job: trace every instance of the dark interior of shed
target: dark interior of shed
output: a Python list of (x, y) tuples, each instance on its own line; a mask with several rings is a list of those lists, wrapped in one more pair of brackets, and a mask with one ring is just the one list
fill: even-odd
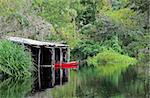
[[(51, 67), (44, 67), (40, 67), (41, 84), (41, 89), (44, 89), (52, 87), (52, 72)], [(41, 66), (44, 65), (52, 65), (52, 49), (48, 48), (41, 47), (40, 63)], [(38, 58), (39, 48), (35, 47), (31, 47), (31, 51), (33, 59), (34, 59), (35, 66), (38, 70), (37, 63), (38, 65)], [(59, 68), (55, 70), (55, 85), (59, 85), (60, 83), (60, 70)], [(55, 48), (55, 63), (60, 63), (60, 48)], [(63, 76), (62, 81), (63, 83), (68, 81), (68, 79), (66, 74), (68, 70), (69, 69), (63, 69)], [(63, 62), (67, 62), (66, 56), (67, 52), (67, 49), (64, 49), (62, 50), (63, 54)], [(38, 90), (39, 89), (38, 82), (38, 78), (37, 78), (34, 85), (34, 89)], [(38, 77), (37, 72), (34, 74)]]

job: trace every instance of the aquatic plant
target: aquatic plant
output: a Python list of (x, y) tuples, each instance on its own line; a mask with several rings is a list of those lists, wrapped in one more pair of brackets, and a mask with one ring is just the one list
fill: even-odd
[(14, 43), (6, 40), (0, 40), (0, 72), (2, 72), (5, 76), (12, 77), (29, 77), (31, 76), (32, 66), (33, 65), (32, 62), (31, 54), (29, 52), (25, 51), (25, 48), (20, 45)]
[(136, 64), (137, 60), (134, 58), (128, 57), (130, 56), (123, 55), (119, 53), (115, 52), (112, 50), (104, 50), (104, 51), (97, 54), (96, 56), (88, 58), (87, 62), (88, 62), (89, 65), (93, 65), (97, 69), (100, 76), (103, 77), (107, 77), (111, 79), (111, 80), (117, 84), (117, 83), (119, 79), (118, 79), (122, 72), (126, 72), (124, 71), (131, 65), (132, 65)]

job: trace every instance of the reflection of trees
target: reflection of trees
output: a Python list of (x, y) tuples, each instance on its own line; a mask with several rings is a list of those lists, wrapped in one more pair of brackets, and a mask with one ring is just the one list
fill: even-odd
[(88, 98), (94, 97), (95, 98), (148, 98), (149, 90), (149, 84), (148, 77), (146, 77), (145, 73), (143, 76), (139, 73), (137, 72), (135, 67), (133, 66), (132, 66), (128, 68), (127, 71), (122, 73), (117, 85), (113, 83), (113, 80), (108, 79), (110, 78), (98, 76), (97, 72), (95, 70), (87, 69), (84, 71), (82, 71), (79, 77), (79, 85), (78, 83), (76, 92), (77, 91), (76, 93), (78, 97), (84, 97), (86, 96)]
[(32, 89), (32, 80), (30, 79), (15, 79), (10, 78), (0, 81), (0, 98), (22, 98), (26, 96), (28, 92), (30, 92)]

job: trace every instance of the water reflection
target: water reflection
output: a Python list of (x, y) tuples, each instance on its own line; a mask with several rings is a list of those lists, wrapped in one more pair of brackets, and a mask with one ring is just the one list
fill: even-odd
[(10, 78), (6, 79), (0, 80), (0, 98), (23, 98), (29, 94), (31, 92), (32, 88), (32, 82), (33, 84), (32, 79), (26, 79), (14, 78), (16, 79), (12, 78)]
[(105, 77), (98, 74), (97, 70), (94, 68), (84, 68), (84, 69), (77, 72), (72, 71), (71, 76), (71, 81), (64, 86), (52, 89), (52, 94), (54, 98), (150, 98), (150, 82), (149, 80), (150, 78), (148, 73), (146, 73), (145, 69), (141, 68), (138, 70), (139, 67), (137, 66), (131, 66), (127, 68), (127, 70), (120, 73), (119, 77), (118, 79), (118, 75), (114, 74), (114, 77), (117, 76), (117, 82), (113, 82), (115, 81), (113, 79), (109, 77)]
[[(0, 80), (0, 98), (48, 98), (150, 98), (150, 83), (149, 79), (150, 79), (148, 71), (147, 71), (149, 67), (145, 68), (136, 66), (129, 66), (126, 71), (120, 73), (119, 77), (116, 82), (109, 77), (105, 77), (98, 74), (97, 70), (94, 68), (84, 68), (84, 69), (77, 72), (78, 71), (72, 71), (71, 73), (71, 77), (70, 82), (65, 84), (62, 86), (55, 86), (54, 88), (40, 92), (36, 92), (35, 94), (29, 96), (33, 90), (32, 86), (33, 84), (33, 79), (13, 79), (11, 78)], [(116, 74), (114, 74), (115, 78)]]
[(135, 67), (129, 67), (126, 71), (121, 73), (121, 77), (115, 84), (113, 80), (112, 80), (108, 77), (99, 77), (94, 69), (88, 69), (84, 70), (79, 74), (80, 80), (78, 86), (77, 84), (77, 89), (76, 96), (80, 98), (115, 98), (149, 98), (150, 96), (149, 90), (150, 90), (149, 80), (148, 73), (146, 73), (142, 75), (139, 73), (137, 71)]

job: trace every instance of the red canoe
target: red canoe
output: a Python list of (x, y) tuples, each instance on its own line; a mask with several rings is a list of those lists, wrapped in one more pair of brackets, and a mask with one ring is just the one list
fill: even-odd
[(78, 68), (79, 66), (78, 65), (79, 63), (75, 61), (71, 61), (73, 62), (64, 63), (63, 62), (61, 66), (59, 63), (56, 63), (55, 65), (56, 70), (58, 68)]

